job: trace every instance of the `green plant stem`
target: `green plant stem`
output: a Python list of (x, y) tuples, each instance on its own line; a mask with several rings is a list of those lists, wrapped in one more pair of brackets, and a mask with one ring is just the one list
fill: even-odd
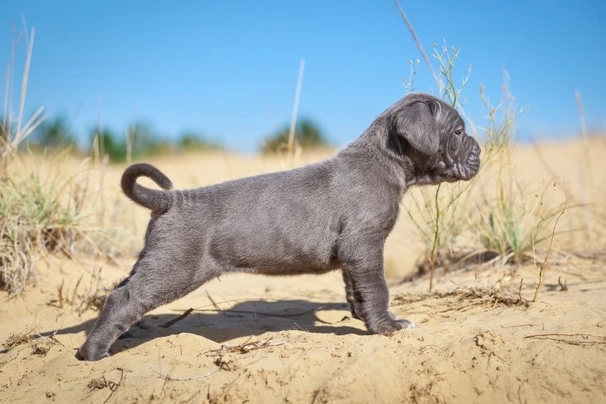
[(432, 248), (429, 259), (430, 261), (430, 273), (429, 292), (431, 292), (433, 288), (433, 281), (435, 269), (436, 254), (439, 240), (440, 226), (441, 213), (439, 205), (439, 196), (441, 187), (441, 183), (437, 187), (435, 194), (435, 214), (436, 212), (434, 231), (433, 237)]

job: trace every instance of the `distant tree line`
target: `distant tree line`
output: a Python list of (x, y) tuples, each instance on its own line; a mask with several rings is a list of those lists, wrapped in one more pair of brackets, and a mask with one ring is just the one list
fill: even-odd
[[(124, 133), (119, 133), (109, 128), (92, 128), (87, 135), (90, 145), (95, 145), (103, 155), (108, 155), (111, 162), (117, 163), (126, 161), (128, 154), (134, 159), (180, 151), (195, 151), (216, 150), (222, 147), (220, 143), (209, 139), (196, 131), (184, 131), (175, 139), (168, 140), (156, 133), (147, 122), (137, 122)], [(30, 139), (30, 144), (42, 148), (64, 148), (71, 147), (77, 150), (77, 138), (66, 118), (61, 116), (46, 121), (35, 130)], [(304, 118), (295, 126), (295, 143), (306, 150), (328, 147), (326, 137), (318, 125), (309, 119)], [(288, 144), (290, 129), (287, 125), (265, 137), (259, 150), (264, 153), (269, 153), (277, 151)]]
[[(296, 124), (294, 132), (295, 136), (294, 140), (296, 144), (304, 149), (315, 149), (328, 147), (328, 143), (325, 135), (318, 125), (309, 118), (303, 118)], [(268, 153), (274, 152), (287, 145), (288, 145), (290, 133), (290, 126), (285, 126), (266, 138), (261, 147), (261, 152)]]
[[(92, 128), (87, 135), (90, 146), (95, 145), (103, 155), (108, 155), (111, 162), (122, 162), (126, 161), (128, 154), (133, 158), (138, 158), (178, 151), (218, 150), (222, 145), (218, 142), (209, 140), (201, 134), (194, 131), (185, 131), (178, 136), (176, 140), (169, 140), (157, 134), (150, 125), (144, 122), (137, 122), (124, 132), (119, 133), (109, 128)], [(76, 147), (76, 136), (64, 117), (58, 117), (46, 121), (35, 130), (29, 142), (41, 148)]]

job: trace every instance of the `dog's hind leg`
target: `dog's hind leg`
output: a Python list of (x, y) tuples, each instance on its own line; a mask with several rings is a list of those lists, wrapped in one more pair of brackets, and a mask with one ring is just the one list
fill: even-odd
[[(141, 258), (136, 264), (130, 276), (123, 282), (109, 295), (93, 328), (88, 335), (86, 340), (78, 352), (79, 359), (86, 360), (98, 360), (109, 356), (109, 349), (119, 336), (128, 330), (130, 326), (141, 319), (144, 314), (162, 305), (175, 300), (194, 290), (213, 277), (209, 275), (205, 277), (192, 277), (193, 272), (174, 264), (169, 267), (158, 268), (159, 264), (166, 265), (166, 259), (154, 260), (147, 256)], [(172, 267), (178, 267), (178, 271), (172, 271)]]
[(116, 288), (107, 298), (100, 314), (93, 328), (89, 333), (85, 342), (80, 348), (78, 352), (78, 358), (84, 360), (98, 360), (109, 356), (108, 350), (118, 337), (129, 329), (131, 325), (138, 321), (144, 315), (146, 311), (145, 307), (134, 298), (126, 285)]

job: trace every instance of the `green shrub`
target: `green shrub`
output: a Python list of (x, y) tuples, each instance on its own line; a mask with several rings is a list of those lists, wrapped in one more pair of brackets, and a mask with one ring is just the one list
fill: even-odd
[[(294, 138), (294, 146), (306, 149), (314, 149), (327, 147), (328, 143), (324, 134), (317, 124), (308, 118), (306, 118), (299, 121), (295, 127)], [(289, 143), (290, 127), (286, 126), (271, 135), (265, 140), (261, 149), (265, 153), (271, 153), (279, 151), (284, 148), (287, 148)]]

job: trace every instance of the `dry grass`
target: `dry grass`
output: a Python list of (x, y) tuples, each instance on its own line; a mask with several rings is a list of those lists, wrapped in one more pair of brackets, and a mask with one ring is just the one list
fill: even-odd
[[(533, 261), (544, 270), (549, 266), (549, 252), (541, 263), (536, 252), (541, 243), (549, 244), (549, 251), (563, 249), (565, 231), (579, 230), (593, 240), (602, 239), (606, 222), (602, 199), (591, 198), (590, 192), (577, 194), (563, 190), (563, 178), (556, 178), (546, 182), (528, 178), (518, 179), (519, 170), (512, 158), (515, 122), (520, 113), (508, 88), (506, 77), (502, 101), (494, 107), (481, 90), (480, 96), (486, 107), (489, 116), (487, 126), (473, 131), (484, 132), (487, 139), (483, 147), (483, 165), (477, 177), (472, 182), (414, 189), (405, 197), (403, 207), (409, 215), (408, 219), (418, 231), (415, 241), (425, 245), (418, 267), (430, 273), (429, 290), (433, 288), (433, 277), (438, 269), (451, 270), (465, 267), (478, 260), (491, 265), (516, 265), (523, 262)], [(36, 281), (36, 261), (50, 254), (60, 254), (73, 259), (80, 253), (92, 253), (112, 258), (124, 251), (119, 245), (131, 248), (133, 234), (140, 234), (140, 228), (126, 226), (133, 222), (133, 210), (124, 208), (129, 202), (119, 195), (105, 196), (107, 163), (98, 143), (90, 159), (74, 163), (74, 158), (67, 152), (55, 155), (25, 153), (15, 154), (16, 149), (44, 115), (36, 114), (24, 124), (23, 114), (28, 74), (24, 71), (18, 121), (3, 121), (3, 158), (0, 173), (0, 287), (13, 296), (23, 292), (29, 282)], [(446, 98), (464, 114), (462, 91), (470, 72), (457, 84), (454, 67), (460, 50), (444, 46), (439, 49), (434, 47), (434, 57), (438, 62), (437, 76), (430, 65), (441, 95)], [(71, 306), (79, 313), (101, 306), (107, 289), (101, 286), (100, 274), (90, 272), (92, 284), (84, 285), (83, 278), (72, 288), (61, 285), (52, 304), (61, 307)], [(278, 155), (274, 169), (297, 166), (310, 155), (303, 155), (291, 136), (285, 151)], [(601, 226), (586, 213), (576, 227), (571, 227), (572, 220), (558, 222), (563, 211), (576, 206), (590, 207)], [(585, 171), (580, 175), (587, 189), (601, 184), (595, 175), (589, 175), (599, 163), (586, 146)], [(233, 173), (234, 164), (225, 155), (223, 162), (228, 168), (230, 178), (258, 173), (250, 166)], [(406, 85), (412, 88), (419, 62), (413, 69)], [(293, 111), (293, 124), (296, 120), (296, 106), (300, 85), (300, 75)], [(33, 31), (27, 43), (28, 61), (31, 57)], [(206, 178), (197, 180), (199, 186), (214, 181)], [(430, 60), (421, 48), (424, 60)], [(565, 206), (569, 197), (573, 205)], [(110, 197), (120, 198), (119, 204)], [(252, 162), (242, 160), (242, 166)], [(112, 226), (116, 222), (121, 229)]]
[(5, 349), (9, 350), (17, 346), (19, 346), (28, 343), (32, 340), (32, 336), (20, 333), (16, 333), (18, 334), (11, 334), (8, 339), (4, 342), (3, 341), (2, 345)]
[[(92, 169), (89, 158), (78, 164), (68, 151), (56, 155), (27, 153), (13, 157), (10, 166), (0, 172), (0, 289), (5, 290), (12, 296), (22, 293), (29, 282), (36, 282), (36, 263), (50, 254), (58, 254), (74, 260), (79, 254), (90, 254), (111, 258), (120, 255), (125, 230), (100, 225), (101, 217), (104, 212), (99, 208), (104, 197), (102, 188), (97, 188), (94, 182), (102, 169)], [(115, 204), (116, 210), (121, 205)]]
[(76, 243), (82, 239), (85, 231), (82, 226), (82, 203), (77, 194), (67, 204), (63, 203), (66, 184), (56, 178), (43, 178), (40, 172), (35, 169), (28, 173), (17, 173), (11, 170), (0, 173), (0, 245), (2, 246), (0, 256), (0, 288), (7, 290), (11, 294), (22, 293), (28, 280), (35, 279), (34, 263), (39, 255), (60, 252), (68, 256), (72, 255)]
[[(495, 105), (487, 97), (482, 86), (480, 90), (480, 98), (488, 113), (487, 124), (482, 128), (476, 126), (468, 119), (469, 132), (483, 134), (485, 139), (480, 173), (468, 183), (441, 184), (436, 187), (411, 190), (408, 201), (404, 200), (404, 208), (423, 241), (424, 251), (419, 264), (420, 272), (429, 272), (429, 292), (433, 290), (435, 269), (460, 267), (470, 256), (475, 259), (484, 258), (493, 264), (516, 265), (528, 260), (537, 262), (535, 250), (544, 243), (548, 244), (548, 253), (540, 266), (536, 294), (538, 295), (551, 250), (560, 247), (559, 237), (563, 232), (558, 226), (562, 214), (567, 210), (578, 207), (586, 207), (587, 203), (570, 206), (568, 202), (570, 196), (564, 186), (564, 180), (561, 175), (548, 181), (524, 183), (517, 177), (518, 169), (512, 160), (516, 121), (523, 112), (522, 108), (517, 107), (509, 88), (509, 76), (505, 70), (501, 101)], [(461, 49), (446, 46), (446, 42), (440, 50), (434, 45), (434, 58), (438, 64), (437, 70), (433, 67), (412, 25), (398, 1), (394, 0), (407, 27), (438, 87), (439, 95), (446, 99), (465, 117), (463, 91), (470, 74), (469, 68), (460, 83), (456, 80), (455, 65)], [(550, 187), (559, 194), (557, 199), (545, 197)], [(408, 88), (412, 88), (413, 70), (407, 84)], [(580, 225), (563, 231), (584, 230)], [(582, 178), (591, 178), (589, 169)]]
[(523, 298), (519, 292), (515, 296), (502, 291), (498, 284), (491, 287), (471, 287), (461, 286), (449, 291), (443, 292), (432, 292), (424, 294), (402, 294), (394, 297), (394, 305), (407, 304), (432, 299), (454, 299), (453, 302), (462, 304), (456, 304), (456, 310), (467, 310), (473, 307), (481, 306), (486, 307), (505, 306), (510, 307), (517, 306), (528, 307), (530, 303), (527, 299)]
[(262, 339), (257, 341), (249, 341), (252, 337), (243, 343), (233, 346), (226, 345), (222, 345), (220, 349), (216, 350), (210, 351), (211, 353), (222, 352), (234, 352), (242, 354), (248, 353), (252, 351), (273, 346), (279, 346), (285, 343), (281, 341), (274, 341), (272, 337)]
[(84, 275), (80, 276), (72, 288), (65, 286), (65, 281), (63, 280), (57, 289), (57, 298), (49, 300), (48, 305), (56, 307), (60, 309), (65, 309), (69, 308), (75, 311), (79, 315), (83, 314), (86, 310), (100, 311), (102, 308), (108, 295), (118, 284), (114, 284), (109, 287), (104, 286), (102, 279), (102, 272), (100, 268), (93, 272), (89, 278), (88, 282), (84, 282)]
[(270, 347), (283, 345), (285, 342), (281, 341), (277, 341), (270, 337), (255, 341), (251, 341), (252, 336), (243, 343), (236, 345), (222, 345), (221, 348), (206, 352), (207, 357), (208, 356), (216, 357), (213, 363), (217, 366), (215, 370), (223, 370), (232, 371), (237, 369), (240, 358), (238, 358), (234, 355), (239, 355), (247, 354), (253, 351)]
[(9, 337), (2, 345), (5, 349), (1, 353), (5, 353), (19, 346), (29, 344), (32, 355), (44, 356), (49, 352), (52, 347), (59, 343), (51, 336), (45, 337), (35, 334), (29, 334), (18, 333), (12, 334)]
[(120, 371), (120, 376), (118, 381), (116, 382), (107, 379), (104, 375), (98, 378), (91, 379), (87, 385), (88, 388), (92, 391), (105, 389), (109, 389), (110, 393), (103, 403), (107, 403), (122, 384), (125, 374), (124, 369), (120, 368), (116, 368), (116, 370)]
[[(88, 225), (86, 221), (88, 215), (86, 206), (96, 199), (90, 193), (90, 185), (85, 164), (81, 164), (76, 173), (67, 167), (66, 161), (70, 159), (70, 149), (56, 154), (35, 154), (24, 147), (28, 137), (47, 118), (40, 106), (28, 120), (24, 117), (30, 65), (32, 58), (35, 30), (28, 31), (24, 23), (24, 30), (18, 33), (14, 28), (13, 42), (3, 90), (4, 100), (3, 116), (0, 128), (0, 290), (6, 290), (10, 297), (22, 293), (29, 281), (36, 281), (35, 263), (46, 255), (59, 253), (71, 258), (77, 251), (98, 251), (101, 239), (92, 235), (100, 229)], [(17, 50), (23, 39), (25, 43), (25, 60), (16, 112), (13, 111), (13, 93), (15, 77), (14, 67), (16, 63)]]

